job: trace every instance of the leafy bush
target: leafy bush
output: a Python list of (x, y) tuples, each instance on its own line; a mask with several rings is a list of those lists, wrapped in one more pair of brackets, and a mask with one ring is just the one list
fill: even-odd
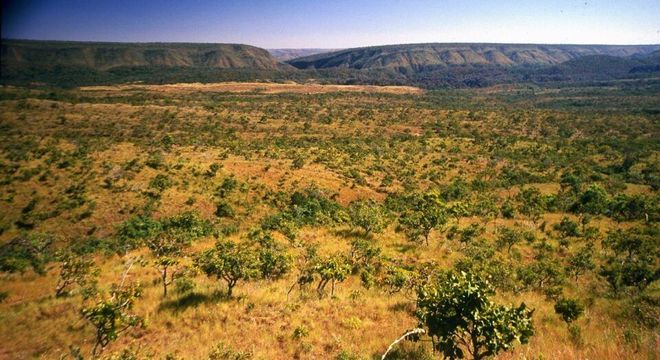
[(207, 360), (248, 360), (253, 358), (253, 354), (248, 351), (238, 351), (233, 349), (222, 342), (220, 342), (211, 349), (208, 356)]
[(216, 195), (221, 198), (224, 198), (237, 188), (238, 184), (238, 181), (233, 177), (228, 177), (224, 179), (223, 180), (222, 184), (218, 187), (216, 191)]
[(156, 190), (158, 192), (162, 192), (173, 185), (173, 181), (166, 175), (161, 174), (157, 174), (155, 177), (150, 180), (149, 184), (149, 188)]
[(39, 274), (45, 274), (45, 265), (50, 261), (52, 256), (50, 248), (54, 240), (51, 236), (44, 234), (39, 234), (31, 233), (21, 235), (0, 246), (0, 271), (12, 273), (17, 272), (23, 272), (30, 268)]
[(297, 191), (292, 194), (287, 212), (295, 222), (301, 225), (327, 225), (345, 222), (345, 214), (342, 210), (341, 206), (336, 202), (330, 199), (319, 189), (312, 187), (301, 191)]
[(140, 287), (136, 285), (132, 285), (124, 287), (113, 284), (110, 292), (110, 296), (106, 298), (100, 298), (92, 305), (85, 307), (81, 310), (82, 317), (88, 321), (95, 329), (95, 344), (92, 351), (92, 357), (96, 357), (97, 353), (102, 350), (112, 341), (116, 340), (121, 333), (133, 327), (140, 327), (144, 326), (144, 320), (131, 312), (135, 302), (142, 294)]
[(354, 227), (358, 227), (364, 230), (365, 234), (368, 235), (371, 233), (380, 233), (389, 225), (389, 215), (381, 205), (372, 200), (366, 200), (362, 201), (355, 201), (350, 203), (348, 211), (351, 223)]
[(564, 321), (569, 324), (576, 320), (583, 314), (584, 310), (584, 306), (580, 302), (575, 299), (565, 298), (561, 298), (555, 302), (554, 308), (556, 313), (561, 316)]
[(156, 235), (162, 231), (162, 224), (159, 222), (147, 216), (133, 216), (120, 224), (117, 228), (117, 235), (123, 245), (129, 248), (134, 248), (139, 246), (142, 244), (142, 240), (150, 238)]
[(222, 200), (223, 201), (219, 201), (216, 205), (216, 209), (215, 214), (217, 217), (224, 218), (232, 218), (236, 215), (233, 209), (230, 204), (226, 201)]
[(513, 246), (519, 243), (523, 240), (523, 233), (519, 230), (505, 227), (500, 229), (496, 242), (496, 246), (500, 249), (506, 248), (508, 254), (510, 254)]
[(56, 257), (60, 263), (60, 270), (58, 282), (55, 290), (58, 297), (67, 294), (71, 285), (76, 284), (80, 287), (85, 297), (93, 295), (96, 291), (96, 278), (100, 271), (95, 267), (95, 263), (92, 259), (69, 252), (63, 252)]
[(593, 184), (583, 192), (579, 197), (576, 203), (572, 206), (571, 211), (578, 213), (585, 213), (595, 215), (605, 214), (608, 209), (609, 203), (609, 196), (603, 188), (595, 184)]
[(213, 233), (213, 227), (209, 221), (201, 218), (197, 212), (193, 211), (186, 211), (171, 217), (160, 220), (162, 230), (176, 237), (180, 241), (188, 242), (209, 235)]
[(601, 266), (600, 274), (607, 280), (613, 290), (617, 291), (625, 287), (636, 287), (641, 291), (660, 277), (660, 270), (657, 265), (658, 243), (658, 230), (654, 226), (644, 228), (633, 228), (626, 230), (617, 230), (609, 233), (604, 242), (605, 247), (612, 252), (605, 264)]
[(517, 270), (517, 277), (523, 289), (540, 290), (548, 296), (553, 297), (557, 296), (560, 291), (565, 279), (565, 275), (564, 268), (561, 263), (554, 259), (540, 259), (526, 265), (520, 266)]

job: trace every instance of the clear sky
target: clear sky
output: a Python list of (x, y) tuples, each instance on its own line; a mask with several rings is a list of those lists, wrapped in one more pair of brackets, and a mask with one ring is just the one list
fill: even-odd
[(660, 0), (555, 0), (540, 1), (528, 0), (321, 0), (314, 1), (292, 0), (233, 0), (2, 0), (2, 38), (66, 40), (139, 42), (209, 42), (242, 43), (268, 48), (340, 48), (375, 45), (426, 42), (496, 42), (521, 43), (624, 44), (660, 44)]

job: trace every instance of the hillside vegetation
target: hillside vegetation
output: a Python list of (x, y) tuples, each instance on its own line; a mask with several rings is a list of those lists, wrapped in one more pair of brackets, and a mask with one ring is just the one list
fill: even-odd
[(254, 82), (299, 82), (352, 85), (407, 85), (431, 89), (446, 88), (485, 87), (501, 84), (532, 84), (544, 86), (554, 86), (566, 83), (570, 86), (597, 86), (611, 85), (611, 81), (626, 79), (658, 79), (660, 75), (659, 46), (549, 45), (469, 44), (426, 44), (396, 45), (350, 49), (292, 59), (285, 63), (278, 61), (290, 57), (323, 51), (323, 49), (277, 49), (269, 51), (250, 46), (233, 44), (137, 43), (99, 43), (3, 40), (0, 83), (13, 85), (46, 84), (50, 86), (69, 87), (143, 82), (151, 84), (194, 82), (213, 83), (231, 81)]
[(275, 70), (282, 66), (269, 52), (263, 49), (247, 45), (235, 44), (199, 44), (177, 43), (104, 43), (82, 42), (38, 41), (3, 40), (1, 45), (2, 63), (4, 67), (23, 67), (52, 68), (57, 66), (66, 67), (79, 67), (97, 70), (106, 70), (122, 67), (190, 67), (213, 68), (247, 68), (259, 70)]
[(606, 87), (564, 87), (504, 86), (481, 89), (427, 91), (310, 85), (239, 86), (235, 84), (131, 85), (73, 89), (4, 86), (0, 92), (0, 359), (378, 359), (393, 341), (412, 329), (414, 334), (393, 345), (387, 359), (493, 358), (506, 359), (654, 359), (658, 353), (660, 253), (660, 145), (660, 87), (657, 82), (617, 81)]
[(635, 55), (644, 55), (660, 49), (660, 45), (638, 46), (578, 45), (521, 45), (515, 44), (433, 44), (424, 44), (391, 45), (350, 49), (298, 58), (288, 61), (294, 66), (301, 69), (313, 68), (317, 69), (338, 68), (367, 69), (383, 68), (401, 72), (420, 71), (430, 67), (442, 67), (462, 65), (492, 65), (505, 66), (528, 65), (554, 65), (589, 55), (606, 55), (620, 57), (629, 57)]
[(308, 48), (295, 49), (297, 48), (283, 48), (281, 49), (268, 49), (269, 52), (276, 58), (281, 61), (285, 61), (306, 56), (314, 55), (323, 53), (327, 53), (339, 50), (337, 49)]

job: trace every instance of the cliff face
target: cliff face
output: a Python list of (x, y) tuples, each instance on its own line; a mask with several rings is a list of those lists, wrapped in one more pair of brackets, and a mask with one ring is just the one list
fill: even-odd
[(297, 58), (287, 62), (300, 69), (322, 69), (337, 68), (360, 69), (389, 69), (397, 71), (415, 71), (431, 67), (444, 67), (466, 65), (491, 65), (504, 66), (527, 65), (553, 65), (580, 58), (584, 56), (603, 55), (621, 57), (627, 57), (635, 55), (644, 55), (660, 49), (660, 45), (620, 46), (598, 45), (556, 45), (492, 44), (411, 44), (407, 45), (394, 45), (351, 49)]
[(81, 42), (27, 41), (3, 40), (1, 47), (1, 59), (4, 66), (52, 67), (57, 65), (71, 67), (83, 67), (98, 70), (106, 70), (119, 67), (189, 67), (237, 69), (246, 68), (264, 70), (279, 69), (282, 65), (267, 50), (247, 45), (231, 44), (195, 44), (173, 43), (103, 43)]

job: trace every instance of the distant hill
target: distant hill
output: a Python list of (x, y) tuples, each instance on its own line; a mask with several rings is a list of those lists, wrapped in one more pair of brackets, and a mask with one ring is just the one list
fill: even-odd
[(298, 49), (292, 48), (284, 48), (282, 49), (268, 49), (269, 52), (276, 58), (281, 61), (285, 61), (290, 60), (296, 58), (308, 56), (323, 53), (327, 53), (337, 51), (341, 49), (333, 49), (311, 48), (302, 48)]
[(660, 49), (660, 45), (633, 45), (629, 46), (599, 45), (545, 45), (523, 44), (450, 44), (430, 43), (422, 44), (394, 45), (348, 49), (324, 54), (319, 54), (292, 59), (288, 63), (300, 69), (384, 69), (404, 73), (419, 72), (433, 68), (459, 66), (506, 66), (555, 65), (586, 56), (601, 55), (620, 57), (628, 57), (636, 55), (644, 55)]
[(308, 81), (337, 84), (410, 85), (428, 88), (486, 87), (498, 84), (531, 83), (539, 85), (564, 83), (590, 86), (598, 82), (617, 81), (623, 79), (660, 79), (660, 45), (619, 46), (599, 45), (455, 44), (419, 44), (380, 46), (342, 50), (305, 56), (282, 62), (276, 59), (330, 49), (281, 49), (267, 50), (247, 45), (229, 44), (157, 43), (115, 43), (1, 40), (0, 84), (17, 85), (31, 84), (63, 87), (134, 82), (157, 84), (185, 82), (262, 81)]
[(660, 52), (657, 51), (649, 54), (638, 54), (632, 57), (619, 57), (607, 55), (588, 55), (556, 65), (536, 69), (532, 71), (528, 71), (528, 77), (536, 82), (559, 81), (598, 81), (629, 78), (642, 77), (649, 74), (660, 74)]
[(3, 68), (18, 68), (22, 67), (39, 68), (51, 68), (56, 66), (84, 68), (103, 71), (123, 67), (179, 67), (274, 70), (283, 67), (267, 50), (252, 46), (235, 44), (152, 43), (111, 43), (89, 42), (34, 41), (16, 40), (2, 40), (1, 49), (1, 60)]

